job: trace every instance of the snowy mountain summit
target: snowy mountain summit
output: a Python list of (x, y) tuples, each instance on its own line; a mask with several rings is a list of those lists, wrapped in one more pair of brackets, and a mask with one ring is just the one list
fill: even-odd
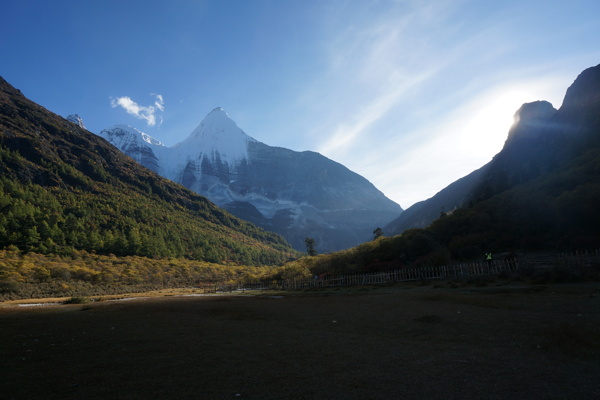
[(80, 127), (84, 129), (86, 129), (86, 128), (82, 119), (78, 114), (74, 114), (67, 116), (67, 120), (74, 123)]
[(167, 147), (157, 140), (133, 128), (120, 125), (104, 130), (99, 134), (129, 156), (155, 172), (204, 196), (237, 216), (264, 228), (282, 234), (297, 250), (304, 250), (304, 238), (309, 237), (315, 238), (319, 252), (334, 251), (350, 247), (371, 239), (373, 230), (390, 222), (402, 212), (400, 206), (386, 197), (367, 180), (343, 166), (315, 152), (297, 152), (284, 148), (268, 146), (247, 135), (227, 114), (222, 108), (214, 108), (185, 140), (171, 147)]
[(105, 129), (98, 134), (123, 152), (131, 157), (139, 163), (156, 172), (159, 167), (157, 155), (161, 147), (166, 148), (161, 142), (146, 134), (132, 127), (125, 125), (116, 125), (109, 129)]
[(248, 155), (247, 149), (249, 141), (256, 141), (241, 130), (222, 108), (218, 107), (211, 111), (189, 137), (182, 142), (175, 145), (181, 154), (185, 154), (191, 157), (198, 154), (209, 155), (214, 159), (218, 156), (222, 162), (233, 164), (243, 159), (247, 159)]

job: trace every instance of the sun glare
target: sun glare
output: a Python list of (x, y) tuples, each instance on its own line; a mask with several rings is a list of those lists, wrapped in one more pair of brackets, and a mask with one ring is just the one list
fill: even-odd
[(515, 89), (500, 89), (479, 98), (470, 105), (469, 110), (463, 111), (463, 126), (458, 128), (461, 132), (460, 138), (461, 146), (472, 154), (478, 154), (483, 158), (490, 159), (501, 150), (506, 139), (509, 131), (514, 122), (514, 114), (524, 103), (536, 100), (526, 91)]

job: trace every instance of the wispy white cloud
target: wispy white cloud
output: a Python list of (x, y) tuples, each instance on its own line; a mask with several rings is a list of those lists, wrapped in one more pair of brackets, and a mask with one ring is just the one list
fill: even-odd
[(541, 93), (543, 99), (552, 100), (556, 107), (560, 106), (559, 100), (565, 89), (565, 81), (558, 76), (542, 74), (539, 70), (535, 77), (521, 81), (505, 82), (488, 88), (475, 94), (467, 100), (448, 107), (443, 115), (425, 118), (407, 135), (400, 135), (388, 139), (385, 146), (377, 146), (370, 148), (363, 143), (363, 151), (360, 157), (355, 157), (354, 164), (349, 161), (343, 160), (344, 165), (350, 165), (365, 175), (387, 195), (399, 200), (402, 207), (408, 207), (418, 201), (427, 199), (452, 182), (479, 168), (492, 159), (502, 148), (513, 120), (513, 115), (523, 103), (539, 100)]
[(325, 154), (331, 154), (342, 151), (351, 146), (375, 124), (390, 111), (402, 96), (406, 94), (408, 90), (422, 81), (428, 78), (432, 71), (428, 71), (418, 75), (414, 76), (409, 80), (404, 80), (392, 85), (368, 100), (355, 115), (351, 117), (346, 121), (338, 125), (334, 133), (325, 140), (319, 147), (319, 151)]
[(368, 6), (358, 14), (355, 9), (339, 21), (345, 21), (346, 26), (342, 28), (333, 21), (332, 35), (324, 41), (328, 68), (323, 75), (306, 89), (312, 93), (307, 97), (320, 99), (329, 113), (329, 124), (322, 127), (317, 146), (318, 150), (326, 155), (337, 159), (344, 158), (344, 154), (351, 154), (366, 141), (372, 141), (373, 129), (392, 114), (399, 118), (403, 103), (409, 102), (443, 70), (446, 61), (431, 51), (430, 32), (423, 33), (423, 27), (435, 26), (446, 5), (423, 7), (416, 3), (399, 2), (385, 13), (372, 14), (367, 23), (364, 18), (356, 19), (356, 15), (372, 12)]
[(161, 111), (164, 111), (164, 101), (162, 95), (152, 93), (150, 94), (156, 97), (155, 103), (154, 103), (156, 108)]
[(162, 112), (164, 112), (164, 100), (161, 94), (150, 94), (155, 97), (154, 105), (146, 106), (142, 106), (127, 96), (111, 98), (111, 107), (115, 108), (117, 107), (121, 107), (129, 114), (139, 119), (145, 120), (148, 126), (152, 127), (157, 124), (157, 118), (159, 127), (163, 120), (162, 116)]
[[(560, 90), (564, 91), (569, 83), (550, 75), (558, 71), (545, 60), (528, 68), (522, 57), (513, 57), (522, 50), (512, 31), (519, 26), (519, 19), (501, 6), (495, 7), (474, 23), (469, 17), (468, 3), (433, 1), (424, 6), (422, 2), (402, 1), (382, 12), (366, 17), (368, 9), (353, 12), (338, 18), (332, 24), (331, 34), (322, 36), (327, 59), (325, 72), (304, 87), (304, 106), (326, 110), (314, 138), (318, 151), (366, 177), (389, 196), (407, 206), (431, 196), (453, 181), (480, 167), (492, 158), (502, 147), (515, 111), (525, 102), (543, 99), (552, 101), (556, 107), (560, 106)], [(507, 56), (513, 56), (512, 61), (506, 62)], [(351, 18), (360, 14), (360, 20)]]

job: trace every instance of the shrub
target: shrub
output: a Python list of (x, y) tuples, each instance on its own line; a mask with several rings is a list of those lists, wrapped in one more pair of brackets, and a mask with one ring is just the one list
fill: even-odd
[(84, 304), (90, 302), (90, 299), (86, 297), (74, 296), (69, 299), (63, 302), (63, 304)]

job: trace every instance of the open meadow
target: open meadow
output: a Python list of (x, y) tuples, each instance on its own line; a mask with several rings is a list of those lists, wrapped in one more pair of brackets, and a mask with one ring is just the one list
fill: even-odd
[(600, 283), (553, 285), (423, 286), (403, 285), (286, 292), (256, 292), (232, 295), (178, 296), (150, 297), (79, 304), (24, 307), (0, 302), (0, 399), (446, 399), (600, 399)]

